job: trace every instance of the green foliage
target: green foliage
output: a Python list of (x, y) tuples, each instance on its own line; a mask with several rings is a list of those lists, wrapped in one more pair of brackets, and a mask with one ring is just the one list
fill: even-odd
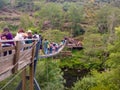
[(107, 6), (105, 7), (100, 9), (98, 13), (97, 12), (97, 16), (98, 20), (97, 18), (98, 22), (99, 23), (107, 23), (107, 20), (108, 16), (111, 12), (110, 8), (112, 8)]
[[(99, 34), (90, 34), (89, 36), (85, 37), (84, 44), (85, 49), (85, 53), (88, 55), (94, 56), (95, 55), (99, 55), (101, 52), (101, 50), (105, 49), (104, 48), (105, 47), (101, 47), (105, 44), (102, 42), (103, 40), (102, 41), (103, 37)], [(93, 50), (94, 48), (94, 52)], [(89, 48), (88, 49), (88, 47), (89, 47)], [(103, 48), (103, 49), (102, 49), (102, 48)]]
[[(62, 17), (63, 12), (62, 14), (62, 8), (60, 4), (56, 3), (49, 3), (45, 4), (42, 8), (41, 6), (41, 10), (35, 14), (35, 16), (40, 18), (41, 19), (40, 22), (41, 26), (45, 20), (46, 20), (50, 21), (52, 25), (56, 28), (56, 27), (59, 28), (60, 26), (60, 24)], [(42, 29), (42, 26), (41, 27)]]
[(63, 68), (65, 67), (70, 68), (79, 69), (88, 68), (84, 66), (86, 65), (82, 62), (80, 60), (81, 57), (80, 54), (82, 55), (83, 51), (74, 50), (72, 51), (73, 55), (72, 57), (65, 57), (60, 59), (60, 67)]
[(68, 3), (67, 5), (66, 3), (64, 7), (63, 5), (63, 9), (66, 9), (67, 11), (66, 13), (65, 11), (64, 17), (65, 17), (64, 21), (67, 22), (65, 21), (72, 22), (72, 25), (70, 26), (72, 30), (71, 34), (74, 36), (76, 36), (84, 34), (85, 31), (84, 30), (80, 25), (81, 22), (84, 21), (84, 16), (83, 7), (81, 6), (79, 6), (75, 3)]
[(3, 21), (4, 22), (0, 22), (0, 30), (1, 30), (5, 27), (7, 27), (8, 23)]
[(15, 7), (17, 7), (17, 8), (22, 10), (23, 11), (32, 11), (34, 7), (34, 5), (33, 0), (20, 0), (22, 1), (16, 0), (15, 3)]
[(109, 45), (108, 48), (110, 52), (110, 55), (108, 61), (106, 62), (108, 66), (109, 64), (109, 67), (114, 67), (114, 68), (119, 66), (120, 64), (120, 59), (119, 61), (120, 55), (120, 47), (119, 49), (120, 43), (120, 27), (119, 27), (115, 29), (117, 30), (116, 31), (117, 37), (115, 38), (117, 38), (115, 42), (114, 43), (114, 44)]
[(36, 32), (39, 34), (41, 31), (41, 29), (40, 31), (38, 27), (29, 27), (28, 30), (31, 30), (33, 34)]
[[(0, 90), (15, 90), (18, 84), (20, 83), (20, 80), (21, 80), (21, 75), (17, 75), (16, 78), (13, 79), (13, 77), (15, 77), (15, 74), (10, 76), (10, 77), (0, 82)], [(6, 87), (4, 87), (4, 89), (2, 89), (4, 85), (5, 86), (8, 82), (12, 80), (12, 83), (9, 83)], [(19, 73), (19, 72), (18, 72)], [(13, 79), (13, 80), (12, 79)]]
[[(119, 13), (120, 15), (120, 9), (116, 7), (113, 7), (109, 5), (107, 5), (103, 7), (98, 10), (96, 17), (96, 24), (99, 26), (101, 26), (99, 27), (103, 29), (99, 32), (102, 32), (103, 33), (107, 31), (108, 33), (113, 34), (114, 34), (114, 31), (113, 31), (116, 26), (120, 24), (120, 18)], [(103, 30), (104, 29), (106, 30)]]
[(79, 80), (76, 84), (75, 82), (75, 87), (73, 87), (73, 90), (89, 90), (90, 87), (91, 89), (91, 87), (96, 85), (96, 84), (95, 80), (96, 82), (95, 78), (91, 77), (87, 78), (88, 77), (84, 77), (80, 82)]
[(37, 79), (39, 83), (42, 90), (63, 90), (64, 88), (63, 84), (64, 84), (65, 81), (64, 80), (62, 76), (64, 74), (61, 72), (61, 68), (60, 70), (58, 62), (54, 60), (52, 62), (50, 58), (39, 62), (38, 65), (37, 73), (36, 76), (37, 74)]
[(88, 62), (91, 67), (90, 66), (91, 70), (93, 67), (97, 69), (101, 69), (100, 68), (104, 63), (107, 59), (107, 57), (105, 53), (107, 53), (106, 46), (106, 42), (102, 42), (106, 40), (104, 37), (104, 36), (101, 35), (96, 33), (97, 34), (87, 34), (88, 33), (90, 32), (88, 32), (86, 33), (86, 37), (84, 39), (84, 56), (82, 58), (87, 64)]
[[(43, 25), (45, 21), (50, 21), (51, 27), (49, 28), (61, 29), (59, 30), (63, 29), (64, 25), (64, 23), (72, 23), (72, 24), (66, 27), (70, 27), (72, 29), (72, 33), (70, 33), (74, 35), (72, 36), (75, 36), (83, 34), (84, 32), (83, 28), (81, 28), (80, 23), (81, 22), (85, 19), (84, 18), (83, 7), (81, 6), (79, 6), (75, 3), (69, 3), (65, 2), (67, 3), (63, 3), (63, 5), (59, 3), (48, 3), (43, 6), (42, 6), (40, 11), (35, 13), (35, 17), (39, 19), (39, 26), (42, 30)], [(70, 29), (69, 32), (71, 32)]]
[(9, 28), (12, 32), (17, 30), (18, 28), (19, 27), (15, 25), (11, 25), (9, 24), (8, 26)]
[(85, 68), (84, 63), (80, 62), (80, 60), (75, 58), (76, 57), (72, 58), (65, 58), (61, 59), (60, 67), (62, 68), (67, 67), (68, 68), (81, 69)]
[(106, 71), (102, 72), (101, 73), (96, 71), (92, 71), (90, 76), (85, 77), (81, 80), (78, 81), (73, 88), (73, 90), (80, 90), (78, 89), (83, 90), (119, 90), (120, 86), (120, 76), (119, 78), (120, 72), (120, 62), (119, 60), (120, 56), (120, 52), (119, 48), (120, 44), (120, 27), (116, 28), (117, 39), (116, 40), (114, 43), (115, 44), (109, 45), (108, 49), (110, 54), (108, 60), (106, 61), (106, 65), (108, 65), (110, 69), (107, 69), (106, 67)]
[(57, 30), (46, 30), (48, 31), (44, 31), (42, 34), (43, 38), (45, 39), (45, 38), (52, 42), (59, 42), (64, 39), (65, 36), (68, 36), (68, 32), (64, 32)]
[(71, 3), (69, 8), (67, 12), (68, 18), (68, 19), (71, 23), (72, 21), (74, 26), (75, 23), (80, 23), (83, 19), (84, 21), (84, 17), (83, 13), (84, 15), (83, 11), (83, 7), (81, 6), (76, 5), (78, 4), (72, 3)]
[(79, 25), (74, 25), (73, 28), (73, 37), (80, 36), (78, 35), (83, 35), (85, 32), (85, 30)]
[(85, 77), (81, 80), (79, 80), (76, 84), (75, 82), (75, 87), (73, 87), (73, 90), (80, 90), (78, 89), (83, 90), (119, 90), (120, 86), (119, 83), (120, 77), (118, 77), (120, 72), (118, 68), (112, 71), (109, 71), (101, 73), (94, 71), (92, 71), (92, 76), (89, 76)]
[(66, 3), (63, 3), (63, 9), (64, 11), (68, 11), (69, 7), (69, 3), (68, 2), (64, 2)]
[(35, 27), (34, 24), (34, 19), (31, 18), (27, 15), (23, 15), (20, 20), (21, 24), (20, 22), (20, 28), (29, 29), (27, 28)]
[(16, 34), (18, 27), (19, 26), (9, 24), (9, 23), (2, 21), (4, 22), (0, 22), (0, 29), (1, 31), (0, 32), (2, 32), (3, 28), (8, 27), (9, 27), (9, 28), (13, 35), (17, 35)]

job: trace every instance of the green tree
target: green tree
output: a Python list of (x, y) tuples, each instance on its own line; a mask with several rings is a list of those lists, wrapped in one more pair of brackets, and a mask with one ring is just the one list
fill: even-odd
[(120, 86), (120, 76), (119, 78), (120, 72), (120, 60), (119, 62), (120, 54), (120, 48), (119, 50), (120, 42), (120, 27), (115, 28), (115, 31), (116, 29), (115, 33), (117, 37), (113, 44), (108, 45), (108, 50), (110, 55), (109, 56), (105, 64), (107, 64), (105, 65), (109, 67), (110, 68), (105, 68), (107, 69), (103, 72), (92, 71), (91, 74), (83, 78), (83, 79), (78, 81), (73, 88), (73, 90), (80, 90), (78, 89), (85, 90), (119, 90)]
[(67, 32), (63, 32), (59, 30), (48, 30), (44, 32), (43, 31), (42, 35), (44, 39), (46, 38), (47, 39), (51, 42), (57, 42), (58, 43), (62, 41), (60, 40), (63, 40), (65, 36), (68, 36), (70, 34)]
[(108, 42), (111, 43), (115, 40), (115, 35), (114, 28), (120, 24), (120, 18), (119, 13), (120, 15), (120, 9), (119, 8), (107, 5), (108, 6), (105, 6), (101, 8), (99, 9), (101, 10), (98, 10), (96, 21), (98, 22), (96, 22), (99, 27), (99, 32), (103, 33), (106, 32), (109, 34), (108, 38)]
[(39, 22), (40, 20), (40, 24), (39, 24), (42, 29), (42, 26), (45, 20), (46, 21), (50, 21), (51, 25), (53, 25), (54, 28), (59, 29), (61, 24), (61, 20), (63, 15), (62, 11), (63, 13), (62, 9), (61, 4), (55, 3), (46, 3), (48, 4), (44, 4), (44, 6), (42, 6), (40, 11), (36, 13), (36, 15), (35, 16), (40, 19)]
[(23, 11), (33, 11), (34, 4), (33, 0), (17, 0), (15, 1), (15, 5), (18, 9), (19, 8)]
[(65, 81), (64, 80), (62, 76), (64, 74), (61, 72), (61, 68), (60, 70), (58, 62), (54, 60), (52, 62), (51, 59), (50, 58), (43, 61), (39, 61), (41, 62), (39, 63), (36, 75), (37, 75), (37, 79), (39, 83), (42, 90), (63, 90), (64, 88), (63, 84), (64, 84)]
[(105, 72), (100, 73), (96, 71), (92, 71), (92, 76), (89, 76), (85, 77), (81, 80), (79, 80), (76, 84), (75, 82), (75, 87), (73, 87), (73, 90), (119, 90), (120, 86), (119, 83), (120, 77), (119, 76), (120, 72), (119, 69), (113, 69), (113, 70)]
[(109, 66), (110, 67), (116, 68), (117, 67), (120, 65), (120, 59), (119, 61), (120, 55), (120, 47), (119, 49), (120, 43), (120, 27), (115, 28), (116, 32), (115, 30), (117, 37), (116, 35), (116, 40), (112, 45), (111, 43), (108, 47), (108, 51), (109, 49), (110, 55), (108, 61), (106, 62)]
[(72, 32), (70, 33), (74, 36), (77, 36), (84, 33), (84, 30), (81, 28), (80, 23), (84, 21), (84, 16), (83, 7), (81, 6), (77, 6), (79, 5), (75, 3), (72, 3), (68, 4), (69, 8), (68, 8), (67, 12), (64, 13), (66, 13), (64, 17), (66, 17), (65, 20), (67, 20), (67, 21), (72, 23), (71, 27), (70, 25)]
[(29, 17), (28, 15), (24, 14), (25, 15), (21, 16), (20, 21), (20, 28), (28, 29), (32, 27), (35, 27), (34, 23), (34, 19)]

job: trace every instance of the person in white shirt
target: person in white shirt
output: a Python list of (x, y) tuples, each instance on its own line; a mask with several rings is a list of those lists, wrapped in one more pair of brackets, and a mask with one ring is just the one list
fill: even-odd
[[(25, 33), (23, 29), (19, 29), (14, 39), (17, 40), (24, 40), (25, 38), (24, 37), (24, 33)], [(25, 41), (21, 41), (21, 44), (25, 44)]]

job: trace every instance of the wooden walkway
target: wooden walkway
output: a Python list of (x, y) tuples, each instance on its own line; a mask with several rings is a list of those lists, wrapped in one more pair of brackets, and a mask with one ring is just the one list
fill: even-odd
[[(37, 86), (37, 90), (41, 90), (40, 89), (36, 80), (34, 77), (35, 74), (34, 74), (38, 58), (45, 58), (54, 56), (60, 53), (65, 46), (65, 43), (63, 46), (62, 45), (58, 51), (52, 54), (44, 55), (38, 55), (39, 49), (40, 44), (39, 44), (38, 40), (34, 39), (29, 39), (33, 41), (33, 43), (29, 44), (22, 44), (23, 40), (21, 41), (16, 41), (10, 40), (4, 41), (0, 41), (0, 43), (7, 42), (15, 42), (15, 45), (13, 46), (5, 47), (1, 47), (0, 45), (0, 81), (4, 80), (5, 79), (13, 74), (17, 73), (18, 71), (22, 70), (22, 80), (20, 84), (19, 83), (18, 87), (21, 87), (22, 90), (26, 90), (26, 86), (25, 84), (27, 79), (26, 78), (26, 67), (29, 66), (29, 82), (30, 80), (29, 90), (34, 90), (34, 84), (35, 82)], [(8, 54), (4, 55), (5, 52), (7, 52)], [(12, 51), (12, 53), (10, 53), (9, 55), (9, 51)], [(19, 90), (18, 88), (17, 90)]]
[(68, 42), (66, 46), (68, 47), (66, 48), (73, 49), (78, 49), (79, 50), (83, 48), (82, 41), (72, 38), (68, 38)]

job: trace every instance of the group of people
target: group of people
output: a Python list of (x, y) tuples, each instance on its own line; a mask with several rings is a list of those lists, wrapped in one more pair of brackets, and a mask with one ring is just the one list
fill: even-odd
[[(16, 42), (15, 44), (14, 40), (21, 40), (20, 43), (24, 45), (25, 44), (29, 44), (33, 42), (32, 38), (33, 39), (38, 39), (36, 40), (40, 41), (40, 52), (41, 50), (45, 53), (43, 54), (51, 54), (57, 51), (58, 51), (58, 50), (65, 42), (65, 40), (61, 40), (61, 43), (59, 44), (54, 42), (50, 42), (46, 39), (44, 39), (44, 43), (42, 43), (42, 39), (43, 40), (41, 35), (37, 34), (37, 33), (36, 31), (33, 35), (33, 32), (30, 30), (29, 29), (26, 33), (24, 30), (25, 29), (19, 29), (15, 36), (13, 36), (9, 29), (10, 28), (4, 28), (2, 33), (0, 33), (0, 40), (8, 40), (7, 42), (0, 42), (0, 47), (7, 47), (16, 45)], [(10, 50), (5, 52), (4, 51), (4, 56), (8, 55), (7, 54), (7, 53), (11, 54), (13, 52)], [(12, 40), (14, 41), (8, 41), (11, 40)]]
[(44, 48), (44, 54), (51, 54), (58, 51), (59, 47), (60, 48), (63, 44), (64, 46), (65, 40), (61, 40), (60, 44), (54, 42), (50, 42), (46, 39), (45, 39), (43, 44)]
[[(33, 35), (32, 32), (33, 31), (29, 30), (26, 32), (22, 29), (19, 29), (15, 36), (13, 36), (9, 29), (10, 28), (4, 28), (2, 33), (0, 33), (0, 41), (3, 40), (9, 40), (5, 42), (0, 42), (0, 47), (8, 47), (13, 46), (17, 43), (14, 42), (14, 40), (22, 40), (20, 41), (22, 45), (23, 44), (29, 44), (33, 42), (34, 41), (29, 39), (36, 39), (40, 40), (41, 36), (42, 35), (38, 35), (36, 31)], [(12, 53), (11, 49), (9, 52), (5, 51), (3, 54), (4, 57), (5, 55), (6, 57), (7, 53), (11, 54)], [(9, 41), (10, 40), (12, 41)]]

